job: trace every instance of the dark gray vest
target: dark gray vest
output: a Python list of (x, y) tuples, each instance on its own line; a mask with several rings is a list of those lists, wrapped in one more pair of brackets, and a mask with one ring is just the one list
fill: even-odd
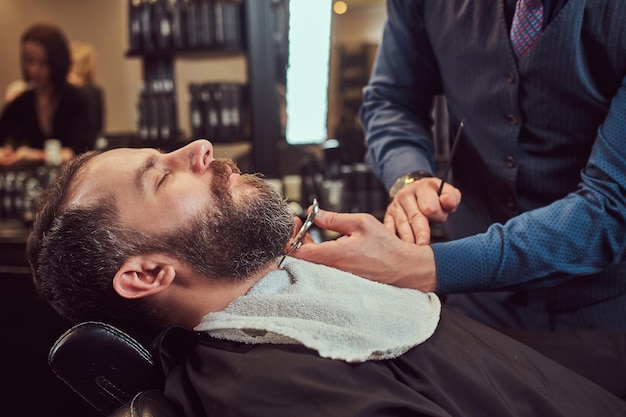
[[(466, 118), (466, 124), (453, 166), (454, 184), (464, 191), (464, 203), (479, 221), (482, 231), (492, 222), (503, 222), (515, 214), (547, 204), (575, 189), (579, 181), (579, 173), (587, 161), (598, 127), (606, 116), (610, 102), (626, 73), (626, 0), (570, 0), (550, 23), (532, 49), (517, 62), (510, 45), (502, 0), (423, 0), (424, 21), (442, 76), (442, 87), (450, 108), (452, 128), (462, 118)], [(467, 224), (460, 213), (456, 220)], [(484, 161), (480, 163), (467, 163), (468, 159)], [(464, 234), (481, 231), (468, 229)]]

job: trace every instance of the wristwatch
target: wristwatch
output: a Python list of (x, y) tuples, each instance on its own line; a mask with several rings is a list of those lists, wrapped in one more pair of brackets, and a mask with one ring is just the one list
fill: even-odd
[(389, 191), (389, 196), (392, 200), (398, 192), (407, 185), (412, 183), (422, 178), (433, 177), (433, 175), (426, 171), (417, 171), (408, 173), (398, 178), (391, 187)]

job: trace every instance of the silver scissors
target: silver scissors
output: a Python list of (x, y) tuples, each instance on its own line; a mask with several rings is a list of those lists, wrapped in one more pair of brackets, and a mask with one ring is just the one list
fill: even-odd
[(300, 248), (302, 244), (302, 241), (313, 224), (316, 216), (319, 210), (319, 204), (316, 198), (314, 198), (312, 204), (312, 208), (302, 225), (298, 232), (291, 241), (290, 245), (288, 249), (284, 254), (278, 266), (280, 268), (284, 261), (286, 257), (296, 250)]

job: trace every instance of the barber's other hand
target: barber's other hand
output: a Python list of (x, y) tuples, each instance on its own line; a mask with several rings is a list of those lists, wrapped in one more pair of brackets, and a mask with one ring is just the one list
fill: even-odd
[(17, 158), (16, 157), (15, 153), (12, 147), (8, 146), (1, 146), (0, 149), (0, 165), (4, 166), (8, 166), (15, 162)]
[(43, 150), (24, 146), (19, 147), (15, 150), (9, 146), (4, 146), (0, 148), (0, 165), (10, 167), (18, 167), (21, 163), (38, 162), (44, 161), (45, 157)]
[(401, 287), (418, 289), (427, 292), (436, 290), (436, 279), (434, 255), (430, 246), (419, 246), (402, 241), (370, 214), (354, 214), (330, 212), (320, 209), (315, 219), (315, 224), (321, 228), (343, 234), (338, 239), (317, 244), (310, 237), (306, 238), (300, 249), (292, 253), (292, 256), (312, 262), (331, 266), (376, 281)]
[(388, 207), (384, 217), (384, 225), (392, 232), (400, 237), (403, 241), (424, 245), (430, 243), (430, 221), (437, 223), (445, 222), (450, 214), (456, 210), (461, 200), (460, 190), (445, 182), (441, 196), (437, 194), (442, 179), (432, 177), (420, 179), (402, 188), (396, 195)]

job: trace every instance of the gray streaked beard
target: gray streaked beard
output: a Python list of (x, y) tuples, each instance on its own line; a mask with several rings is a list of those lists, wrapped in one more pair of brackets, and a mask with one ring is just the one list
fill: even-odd
[(293, 230), (293, 216), (281, 195), (271, 186), (254, 174), (243, 174), (239, 180), (239, 187), (247, 191), (235, 203), (227, 186), (229, 165), (234, 172), (240, 172), (232, 162), (225, 160), (216, 160), (211, 164), (215, 174), (210, 187), (215, 200), (187, 226), (164, 237), (166, 246), (178, 257), (186, 262), (198, 272), (213, 279), (229, 281), (245, 279), (262, 268), (282, 254)]

